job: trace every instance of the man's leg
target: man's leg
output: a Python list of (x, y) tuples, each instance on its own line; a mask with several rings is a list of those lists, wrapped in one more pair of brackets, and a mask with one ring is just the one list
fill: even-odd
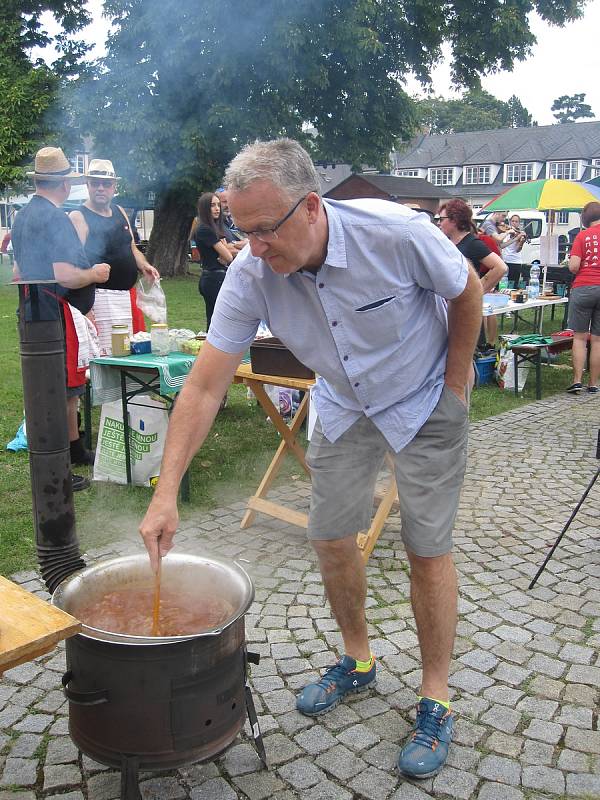
[(368, 526), (372, 512), (375, 482), (387, 448), (385, 440), (370, 420), (363, 416), (333, 444), (325, 438), (318, 422), (315, 428), (306, 458), (311, 473), (312, 488), (308, 535), (317, 553), (326, 593), (343, 638), (345, 653), (335, 666), (329, 668), (318, 682), (307, 685), (297, 698), (297, 709), (308, 716), (320, 715), (334, 708), (347, 694), (362, 691), (375, 681), (376, 667), (369, 648), (365, 615), (366, 573), (361, 554), (356, 544), (356, 534)]
[(67, 397), (67, 416), (69, 440), (71, 443), (79, 439), (79, 434), (77, 414), (79, 398), (78, 396), (74, 396), (70, 397)]
[(468, 411), (465, 404), (445, 386), (436, 407), (413, 441), (395, 457), (396, 472), (402, 520), (402, 534), (411, 566), (411, 595), (422, 659), (423, 675), (414, 731), (399, 755), (398, 767), (402, 774), (415, 778), (425, 778), (437, 774), (445, 764), (452, 735), (453, 718), (448, 701), (448, 673), (456, 626), (457, 582), (451, 553), (452, 532), (465, 470), (468, 426)]
[(448, 702), (448, 671), (454, 643), (457, 615), (457, 580), (452, 554), (429, 558), (423, 558), (408, 551), (411, 573), (411, 601), (416, 623), (422, 661), (422, 669), (421, 696)]
[(321, 573), (329, 602), (343, 637), (345, 654), (356, 660), (368, 661), (370, 657), (365, 610), (366, 591), (367, 587), (365, 566), (354, 534), (341, 539), (333, 540), (313, 540), (313, 545), (318, 555)]

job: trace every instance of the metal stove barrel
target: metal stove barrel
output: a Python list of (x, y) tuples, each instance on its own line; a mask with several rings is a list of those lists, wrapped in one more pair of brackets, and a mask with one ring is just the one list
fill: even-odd
[[(58, 302), (46, 293), (54, 287), (48, 284), (19, 282), (19, 328), (24, 402), (30, 466), (36, 546), (42, 577), (51, 593), (63, 579), (85, 565), (80, 555), (75, 523), (67, 417), (64, 340)], [(47, 308), (53, 308), (54, 313), (47, 313)]]

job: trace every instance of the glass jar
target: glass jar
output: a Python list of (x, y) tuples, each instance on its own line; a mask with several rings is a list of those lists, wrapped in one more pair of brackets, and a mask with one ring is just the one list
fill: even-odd
[(151, 325), (151, 348), (153, 355), (162, 356), (168, 355), (170, 342), (169, 339), (169, 333), (167, 324), (163, 323), (155, 323)]
[(125, 324), (113, 324), (111, 330), (111, 346), (112, 356), (117, 357), (130, 356), (130, 344), (129, 327)]

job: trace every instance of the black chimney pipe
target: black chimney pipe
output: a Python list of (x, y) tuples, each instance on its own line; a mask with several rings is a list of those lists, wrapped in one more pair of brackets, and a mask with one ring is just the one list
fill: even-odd
[[(58, 301), (46, 294), (41, 302), (41, 293), (51, 288), (48, 281), (40, 282), (19, 282), (19, 327), (24, 403), (30, 466), (36, 546), (42, 577), (50, 593), (69, 575), (86, 566), (80, 555), (75, 523), (67, 415), (65, 359), (65, 347)], [(50, 303), (56, 313), (46, 313)]]

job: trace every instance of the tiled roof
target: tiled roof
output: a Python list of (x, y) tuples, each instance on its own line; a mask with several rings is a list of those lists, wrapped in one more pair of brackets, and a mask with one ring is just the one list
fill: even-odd
[(424, 168), (440, 166), (461, 166), (465, 164), (507, 163), (564, 159), (581, 159), (600, 158), (600, 122), (579, 122), (524, 128), (516, 128), (434, 135), (420, 135), (413, 140), (407, 150), (394, 155), (395, 166), (406, 168)]
[(368, 175), (362, 174), (360, 177), (393, 197), (435, 198), (448, 195), (443, 188), (435, 186), (427, 180), (419, 178), (393, 176), (389, 175)]
[(425, 179), (417, 178), (375, 174), (357, 174), (350, 177), (360, 179), (369, 183), (388, 195), (392, 198), (410, 197), (415, 199), (438, 198), (446, 198), (450, 196), (444, 188), (435, 186)]

